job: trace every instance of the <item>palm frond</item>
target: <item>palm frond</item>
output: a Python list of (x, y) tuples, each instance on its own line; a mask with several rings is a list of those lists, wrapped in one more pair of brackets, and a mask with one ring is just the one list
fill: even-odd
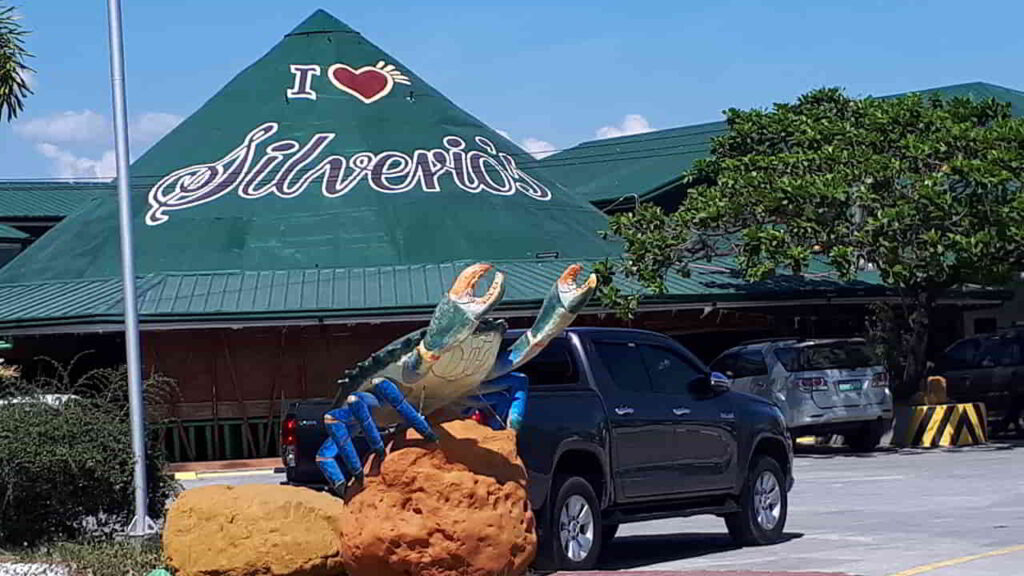
[(8, 122), (16, 117), (23, 108), (25, 99), (32, 91), (28, 82), (28, 75), (35, 71), (25, 63), (32, 55), (24, 47), (24, 38), (28, 33), (20, 24), (18, 15), (14, 7), (0, 5), (0, 117), (6, 114)]

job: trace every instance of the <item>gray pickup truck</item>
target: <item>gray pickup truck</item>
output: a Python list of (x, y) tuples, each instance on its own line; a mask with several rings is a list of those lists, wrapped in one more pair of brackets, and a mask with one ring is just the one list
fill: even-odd
[[(524, 423), (517, 443), (528, 474), (529, 497), (538, 521), (539, 551), (537, 569), (584, 570), (594, 567), (603, 544), (613, 538), (620, 524), (654, 519), (709, 514), (723, 517), (729, 532), (740, 545), (773, 544), (782, 538), (787, 515), (787, 495), (792, 485), (792, 444), (781, 411), (767, 400), (730, 390), (727, 381), (711, 374), (705, 365), (674, 340), (657, 333), (628, 329), (570, 328), (520, 370), (529, 377), (529, 395)], [(291, 405), (282, 427), (282, 452), (289, 484), (324, 485), (313, 458), (326, 435), (321, 417), (330, 407), (330, 400), (298, 402)], [(520, 334), (515, 330), (505, 336), (509, 344)]]

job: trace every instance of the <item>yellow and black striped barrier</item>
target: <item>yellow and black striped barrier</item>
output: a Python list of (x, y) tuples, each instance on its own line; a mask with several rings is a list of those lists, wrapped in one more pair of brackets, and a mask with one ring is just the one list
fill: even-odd
[(970, 404), (945, 404), (896, 407), (893, 428), (893, 444), (902, 447), (940, 447), (963, 446), (987, 443), (987, 427), (985, 406), (979, 402)]

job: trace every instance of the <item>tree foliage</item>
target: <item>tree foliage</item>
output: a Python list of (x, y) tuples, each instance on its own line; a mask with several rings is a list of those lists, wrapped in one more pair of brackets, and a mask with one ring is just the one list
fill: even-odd
[(0, 4), (0, 116), (6, 115), (9, 122), (23, 110), (24, 100), (32, 91), (28, 83), (28, 76), (34, 71), (25, 63), (31, 56), (24, 47), (23, 42), (27, 33), (20, 25), (18, 15), (13, 7)]
[[(1020, 186), (1024, 167), (1024, 120), (1013, 117), (1008, 103), (916, 95), (885, 99), (848, 97), (838, 88), (811, 91), (792, 103), (777, 104), (769, 110), (727, 110), (728, 133), (714, 140), (710, 156), (697, 162), (686, 178), (690, 193), (676, 212), (668, 214), (652, 206), (612, 218), (610, 232), (626, 241), (626, 257), (618, 270), (656, 292), (663, 289), (663, 276), (673, 268), (686, 273), (686, 264), (715, 256), (731, 255), (749, 280), (763, 279), (782, 270), (800, 274), (814, 257), (823, 259), (846, 280), (870, 268), (910, 306), (911, 340), (905, 376), (915, 382), (923, 375), (929, 313), (937, 297), (950, 288), (967, 284), (997, 284), (1007, 281), (1024, 262), (1024, 192)], [(605, 289), (606, 302), (622, 306), (621, 295)]]

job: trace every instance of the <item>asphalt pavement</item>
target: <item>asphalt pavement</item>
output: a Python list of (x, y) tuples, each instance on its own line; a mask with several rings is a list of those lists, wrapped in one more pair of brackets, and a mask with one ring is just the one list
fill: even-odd
[[(843, 448), (802, 449), (795, 463), (796, 483), (790, 495), (790, 509), (786, 532), (787, 541), (770, 547), (736, 549), (730, 542), (721, 519), (701, 517), (626, 525), (607, 549), (602, 569), (818, 571), (870, 576), (927, 574), (931, 576), (1024, 576), (1024, 442), (944, 450), (891, 450), (856, 455)], [(991, 556), (941, 567), (937, 565), (995, 551)]]
[[(731, 543), (720, 518), (699, 517), (648, 522), (623, 526), (617, 538), (609, 544), (598, 569), (605, 571), (634, 570), (718, 575), (737, 574), (825, 573), (870, 576), (1024, 576), (1024, 442), (1006, 442), (967, 448), (931, 450), (885, 450), (869, 454), (854, 454), (843, 448), (804, 448), (798, 453), (785, 542), (774, 546), (738, 549)], [(281, 474), (255, 471), (240, 475), (212, 475), (184, 481), (185, 487), (221, 483), (280, 483)]]

